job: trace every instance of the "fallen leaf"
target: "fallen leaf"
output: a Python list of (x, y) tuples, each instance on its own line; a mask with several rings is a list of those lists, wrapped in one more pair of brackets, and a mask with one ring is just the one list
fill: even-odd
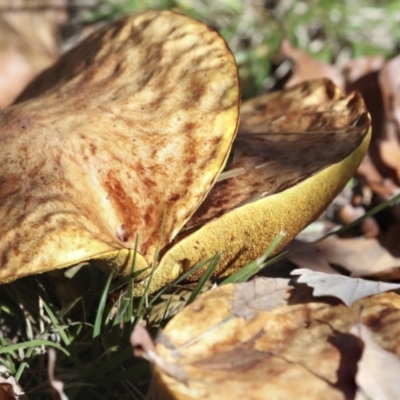
[(40, 72), (50, 65), (59, 57), (58, 40), (58, 28), (66, 19), (66, 0), (0, 0), (1, 11), (0, 16), (0, 108), (4, 108), (11, 104), (29, 82)]
[(25, 397), (24, 392), (21, 387), (16, 380), (14, 376), (10, 376), (7, 378), (0, 377), (0, 399), (3, 400), (26, 400), (26, 395)]
[(10, 383), (6, 382), (0, 382), (0, 399), (3, 400), (17, 400), (13, 387)]
[(382, 92), (378, 80), (379, 72), (384, 63), (383, 57), (379, 56), (377, 57), (363, 57), (350, 61), (345, 67), (345, 74), (347, 77), (347, 85), (346, 90), (348, 94), (356, 89), (362, 95), (372, 119), (372, 135), (371, 144), (369, 148), (368, 153), (373, 162), (374, 167), (384, 178), (389, 178), (391, 171), (382, 160), (380, 154), (380, 142), (385, 136), (385, 113), (382, 98)]
[(327, 274), (322, 272), (318, 272), (303, 268), (303, 269), (292, 270), (291, 275), (298, 275), (297, 281), (300, 283), (304, 283), (313, 288), (313, 296), (333, 296), (341, 300), (349, 307), (362, 298), (392, 290), (396, 290), (400, 288), (400, 284), (396, 284), (377, 281), (373, 281), (357, 278), (352, 278), (340, 275)]
[[(337, 212), (337, 215), (340, 220), (341, 224), (346, 225), (351, 223), (365, 215), (366, 211), (364, 207), (360, 206), (353, 206), (350, 202), (340, 207)], [(360, 229), (364, 237), (369, 238), (377, 238), (380, 232), (380, 228), (376, 220), (372, 217), (366, 217), (360, 225)]]
[(382, 98), (385, 114), (385, 120), (384, 133), (379, 144), (380, 157), (385, 164), (389, 168), (388, 175), (398, 184), (400, 184), (400, 163), (398, 158), (400, 154), (400, 89), (400, 80), (398, 75), (398, 71), (400, 66), (400, 55), (388, 61), (387, 61), (380, 71), (378, 78), (379, 83), (382, 94)]
[(294, 62), (292, 69), (292, 76), (286, 84), (286, 87), (291, 87), (305, 81), (320, 78), (328, 78), (338, 86), (339, 88), (344, 89), (344, 79), (341, 73), (335, 66), (321, 62), (315, 59), (306, 52), (297, 48), (293, 47), (289, 40), (286, 38), (282, 40), (280, 51), (282, 55), (290, 59)]
[[(399, 340), (400, 296), (395, 293), (386, 293), (362, 299), (349, 308), (342, 304), (328, 302), (327, 298), (314, 298), (300, 285), (294, 284), (288, 304), (281, 304), (271, 310), (269, 302), (265, 303), (268, 312), (259, 307), (249, 319), (234, 315), (232, 305), (237, 297), (242, 298), (243, 285), (237, 293), (237, 285), (224, 285), (203, 294), (168, 323), (162, 334), (164, 339), (155, 345), (160, 358), (187, 371), (187, 378), (184, 383), (168, 375), (155, 365), (153, 372), (152, 384), (148, 396), (155, 400), (167, 398), (174, 399), (202, 398), (213, 399), (229, 398), (233, 400), (246, 398), (261, 399), (268, 393), (268, 398), (285, 399), (323, 399), (342, 400), (354, 398), (357, 390), (355, 383), (357, 364), (361, 357), (363, 348), (361, 340), (350, 333), (351, 327), (360, 319), (373, 333), (374, 340), (386, 349), (400, 355), (400, 344)], [(247, 283), (249, 305), (252, 301), (254, 284)], [(270, 282), (274, 285), (276, 280), (269, 278)]]
[(346, 81), (351, 84), (358, 81), (367, 75), (375, 73), (379, 71), (383, 66), (385, 62), (385, 58), (381, 55), (375, 56), (367, 56), (361, 57), (354, 59), (349, 60), (346, 64), (344, 68), (344, 73), (346, 77)]
[(306, 268), (329, 273), (333, 272), (331, 265), (341, 266), (350, 272), (352, 276), (366, 276), (379, 273), (393, 267), (400, 267), (400, 257), (392, 255), (377, 239), (362, 238), (348, 238), (344, 239), (336, 238), (330, 238), (314, 244), (306, 244), (299, 242), (295, 242), (288, 246), (289, 253), (287, 257), (290, 261), (302, 268)]
[(384, 349), (375, 342), (368, 328), (362, 324), (358, 323), (350, 329), (350, 333), (360, 338), (364, 343), (364, 347), (361, 359), (357, 364), (358, 370), (356, 376), (356, 382), (361, 393), (368, 399), (391, 400), (395, 400), (399, 399), (400, 358), (395, 354)]
[(247, 283), (241, 283), (236, 285), (234, 298), (232, 302), (232, 306), (231, 313), (237, 317), (242, 317), (248, 320), (253, 318), (261, 310), (268, 311), (280, 305), (286, 304), (287, 299), (289, 296), (290, 288), (288, 285), (290, 279), (277, 278), (268, 280), (257, 278)]
[(161, 369), (167, 374), (172, 377), (180, 381), (185, 381), (187, 377), (186, 372), (178, 367), (174, 364), (167, 362), (163, 358), (159, 356), (155, 347), (152, 339), (147, 331), (142, 325), (136, 324), (131, 334), (130, 339), (131, 346), (133, 347), (134, 353), (135, 356), (144, 358), (149, 361), (156, 365)]
[(397, 132), (397, 128), (389, 121), (386, 128), (386, 135), (385, 139), (381, 140), (379, 149), (381, 158), (385, 164), (393, 170), (395, 174), (395, 180), (398, 185), (400, 181), (400, 144)]
[(391, 178), (386, 178), (380, 173), (375, 165), (372, 161), (368, 154), (362, 161), (357, 171), (358, 175), (362, 177), (364, 181), (372, 190), (375, 193), (385, 200), (389, 199), (398, 193), (399, 193), (399, 188)]
[(398, 130), (400, 127), (400, 78), (398, 72), (400, 65), (400, 55), (388, 61), (382, 68), (379, 73), (379, 82), (382, 93), (382, 97), (386, 116), (387, 121), (392, 121), (396, 123)]

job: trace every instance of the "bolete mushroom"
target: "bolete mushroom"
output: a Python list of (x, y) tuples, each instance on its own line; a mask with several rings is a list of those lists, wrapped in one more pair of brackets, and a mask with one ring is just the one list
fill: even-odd
[[(355, 94), (343, 99), (331, 83), (323, 81), (302, 85), (279, 94), (273, 94), (242, 107), (242, 130), (235, 144), (235, 156), (228, 160), (238, 125), (239, 107), (239, 86), (234, 58), (223, 39), (214, 31), (202, 23), (180, 14), (166, 11), (151, 11), (120, 20), (98, 31), (63, 57), (28, 86), (16, 104), (0, 113), (0, 219), (0, 282), (8, 282), (23, 276), (71, 266), (89, 259), (107, 270), (123, 275), (130, 273), (135, 243), (138, 237), (136, 269), (153, 265), (157, 246), (160, 254), (150, 289), (155, 290), (167, 284), (196, 263), (221, 251), (223, 256), (215, 274), (227, 274), (240, 268), (248, 260), (260, 255), (277, 232), (286, 230), (285, 244), (322, 211), (355, 171), (367, 148), (369, 120), (361, 97)], [(246, 128), (247, 114), (262, 121), (262, 134)], [(233, 178), (216, 182), (228, 161), (227, 169), (233, 169)], [(269, 107), (283, 106), (271, 114)], [(144, 286), (136, 285), (137, 295)], [(236, 176), (238, 169), (245, 174)]]

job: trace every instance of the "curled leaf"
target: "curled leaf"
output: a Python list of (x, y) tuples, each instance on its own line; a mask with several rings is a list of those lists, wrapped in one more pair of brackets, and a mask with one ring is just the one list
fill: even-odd
[(300, 283), (304, 283), (313, 288), (313, 296), (333, 296), (340, 299), (349, 307), (360, 299), (376, 294), (382, 293), (387, 291), (400, 289), (400, 284), (386, 283), (388, 282), (373, 281), (357, 278), (352, 278), (340, 275), (327, 274), (322, 272), (318, 272), (303, 268), (303, 269), (292, 270), (291, 275), (299, 275), (298, 282)]
[(172, 377), (181, 381), (185, 381), (187, 376), (186, 372), (175, 365), (167, 362), (161, 357), (159, 355), (149, 334), (145, 328), (137, 324), (134, 328), (131, 334), (130, 341), (134, 351), (135, 356), (144, 358), (156, 365), (161, 369), (167, 374)]

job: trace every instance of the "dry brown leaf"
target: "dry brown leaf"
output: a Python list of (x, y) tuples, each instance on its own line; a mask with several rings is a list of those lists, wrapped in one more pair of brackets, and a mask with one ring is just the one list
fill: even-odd
[(393, 256), (390, 252), (383, 247), (377, 239), (369, 239), (360, 237), (344, 239), (336, 238), (330, 238), (314, 244), (304, 244), (302, 245), (298, 242), (291, 244), (288, 248), (289, 252), (288, 259), (295, 264), (302, 268), (308, 268), (316, 271), (327, 272), (329, 273), (333, 271), (330, 265), (335, 265), (343, 267), (351, 273), (351, 276), (365, 276), (375, 274), (388, 269), (396, 267), (400, 267), (400, 257)]
[(10, 376), (7, 378), (0, 377), (0, 400), (26, 400), (26, 397), (21, 387), (13, 376)]
[(166, 362), (163, 358), (159, 356), (157, 352), (154, 344), (149, 334), (145, 328), (137, 323), (134, 328), (131, 334), (130, 339), (131, 346), (133, 347), (134, 353), (135, 356), (144, 358), (160, 368), (167, 374), (175, 379), (183, 382), (186, 381), (187, 375), (185, 371), (172, 363)]
[(400, 67), (400, 55), (390, 60), (384, 65), (380, 71), (379, 76), (379, 82), (382, 93), (382, 97), (386, 116), (387, 120), (393, 122), (397, 125), (397, 128), (400, 128), (400, 77), (398, 72)]
[(400, 358), (395, 354), (383, 348), (375, 342), (369, 329), (362, 324), (358, 323), (349, 330), (353, 335), (358, 336), (364, 343), (363, 355), (357, 365), (358, 369), (356, 377), (356, 381), (360, 392), (364, 395), (366, 399), (393, 400), (399, 399)]
[(304, 81), (320, 78), (328, 78), (338, 86), (339, 88), (344, 89), (344, 79), (341, 73), (335, 66), (321, 62), (315, 59), (306, 52), (297, 48), (293, 47), (289, 40), (286, 38), (282, 41), (280, 50), (281, 54), (295, 62), (292, 68), (292, 75), (290, 79), (286, 84), (286, 87), (291, 87)]
[(383, 56), (380, 55), (376, 56), (368, 56), (360, 57), (355, 59), (351, 59), (345, 66), (344, 71), (345, 76), (348, 83), (353, 84), (368, 75), (373, 74), (379, 71), (384, 66), (385, 60)]
[[(341, 224), (346, 225), (351, 223), (365, 215), (366, 211), (364, 207), (360, 206), (353, 206), (350, 202), (340, 207), (337, 212), (337, 215), (340, 220)], [(369, 238), (376, 238), (380, 232), (380, 228), (376, 220), (372, 217), (366, 217), (359, 226), (364, 237)]]
[(269, 311), (258, 310), (250, 320), (232, 315), (232, 304), (237, 294), (235, 285), (225, 285), (204, 294), (169, 322), (163, 332), (164, 339), (156, 345), (157, 353), (167, 361), (187, 371), (187, 381), (183, 383), (166, 374), (156, 366), (154, 372), (149, 399), (215, 399), (228, 398), (233, 400), (246, 398), (265, 399), (265, 394), (277, 400), (296, 399), (318, 400), (323, 399), (342, 400), (354, 398), (357, 390), (355, 383), (357, 364), (361, 357), (363, 347), (361, 341), (349, 332), (351, 327), (359, 320), (371, 330), (374, 340), (385, 349), (400, 355), (400, 323), (400, 296), (394, 293), (387, 293), (360, 300), (349, 308), (344, 305), (313, 298), (300, 285), (293, 287), (289, 305), (282, 305)]
[(0, 382), (0, 400), (17, 400), (13, 387), (10, 383), (4, 382)]
[(2, 11), (0, 15), (0, 108), (4, 108), (12, 103), (26, 85), (40, 72), (54, 62), (59, 57), (58, 42), (58, 26), (66, 20), (66, 0), (0, 0), (0, 7)]
[[(386, 179), (391, 175), (391, 171), (382, 160), (380, 154), (380, 142), (385, 136), (385, 113), (382, 98), (382, 92), (378, 80), (379, 72), (384, 62), (383, 57), (379, 56), (375, 57), (363, 57), (350, 61), (345, 68), (345, 74), (347, 78), (347, 85), (346, 89), (348, 93), (356, 90), (362, 95), (372, 119), (372, 138), (368, 153), (373, 162), (373, 165), (377, 173), (383, 175)], [(379, 181), (372, 176), (367, 178), (367, 185), (373, 177), (375, 187)]]
[(374, 163), (372, 162), (371, 158), (367, 155), (362, 161), (357, 171), (358, 175), (362, 177), (364, 181), (371, 189), (375, 193), (384, 199), (389, 199), (398, 193), (399, 193), (399, 188), (394, 182), (391, 178), (384, 178), (382, 174), (378, 170)]
[(289, 296), (289, 279), (277, 278), (269, 280), (256, 278), (250, 282), (237, 284), (235, 290), (235, 296), (232, 302), (232, 306), (231, 313), (237, 317), (242, 317), (248, 320), (253, 318), (260, 310), (268, 311), (280, 305), (286, 304), (286, 301)]
[(291, 275), (299, 276), (296, 282), (304, 283), (313, 288), (313, 296), (333, 296), (341, 300), (349, 307), (359, 300), (366, 297), (388, 291), (400, 289), (400, 284), (396, 284), (378, 281), (373, 281), (357, 278), (352, 278), (341, 275), (337, 275), (314, 271), (304, 268), (291, 271)]
[(400, 234), (400, 222), (393, 222), (389, 228), (381, 235), (380, 239), (380, 243), (395, 257), (396, 257), (400, 258), (400, 254), (399, 241), (398, 239)]
[[(389, 122), (387, 125), (386, 133), (386, 137), (380, 143), (379, 149), (381, 158), (385, 164), (393, 170), (395, 174), (396, 183), (400, 183), (400, 144), (398, 136), (396, 132), (396, 128)], [(399, 111), (400, 114), (400, 108)]]
[(378, 80), (382, 94), (382, 98), (385, 114), (385, 118), (384, 135), (382, 135), (382, 140), (379, 144), (379, 151), (381, 159), (389, 169), (387, 175), (393, 179), (398, 185), (400, 182), (400, 163), (399, 159), (400, 151), (400, 89), (400, 81), (398, 72), (400, 65), (400, 55), (386, 62), (379, 73)]
[(352, 204), (348, 203), (346, 204), (345, 204), (339, 208), (337, 213), (341, 223), (344, 225), (349, 224), (356, 220), (356, 219), (360, 218), (364, 215), (366, 211), (365, 211), (364, 207), (358, 206), (353, 206)]

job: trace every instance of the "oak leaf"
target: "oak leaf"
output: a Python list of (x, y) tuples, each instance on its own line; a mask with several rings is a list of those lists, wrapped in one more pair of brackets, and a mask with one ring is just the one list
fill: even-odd
[(58, 43), (58, 28), (66, 20), (66, 0), (0, 0), (1, 9), (0, 18), (0, 109), (10, 105), (30, 81), (40, 72), (52, 64), (60, 55)]
[(329, 274), (322, 272), (313, 271), (309, 269), (304, 268), (291, 271), (291, 275), (300, 276), (296, 279), (300, 283), (304, 283), (313, 288), (313, 295), (317, 297), (320, 296), (333, 296), (343, 301), (343, 303), (350, 307), (357, 301), (363, 298), (371, 295), (378, 294), (388, 291), (400, 289), (400, 284), (386, 283), (388, 282), (373, 281), (357, 278), (352, 278), (340, 275)]

